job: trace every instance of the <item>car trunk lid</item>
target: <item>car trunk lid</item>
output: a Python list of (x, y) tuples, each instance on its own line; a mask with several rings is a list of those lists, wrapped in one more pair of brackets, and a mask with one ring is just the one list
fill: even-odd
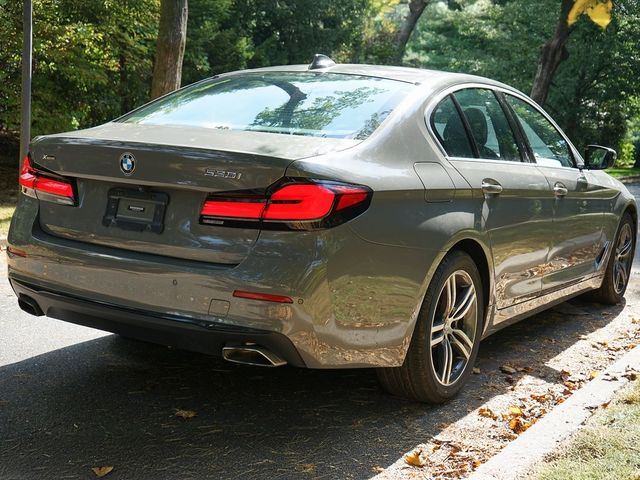
[[(111, 123), (101, 127), (73, 133), (42, 137), (34, 142), (31, 149), (32, 160), (38, 168), (73, 180), (78, 197), (76, 206), (68, 206), (44, 201), (40, 203), (39, 227), (50, 234), (87, 243), (98, 244), (128, 250), (215, 263), (236, 264), (246, 257), (259, 235), (259, 229), (200, 224), (200, 213), (205, 200), (211, 193), (242, 191), (262, 191), (282, 177), (287, 167), (293, 160), (351, 147), (358, 141), (249, 132)], [(120, 163), (134, 163), (130, 173)]]

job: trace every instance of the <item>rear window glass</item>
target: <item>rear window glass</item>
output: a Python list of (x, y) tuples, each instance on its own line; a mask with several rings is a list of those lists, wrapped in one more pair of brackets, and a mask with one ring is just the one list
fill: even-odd
[(371, 134), (414, 87), (408, 83), (386, 79), (352, 75), (303, 72), (297, 73), (241, 74), (197, 83), (139, 109), (122, 119), (123, 122), (152, 125), (171, 125), (234, 130), (241, 130), (324, 137), (363, 139)]

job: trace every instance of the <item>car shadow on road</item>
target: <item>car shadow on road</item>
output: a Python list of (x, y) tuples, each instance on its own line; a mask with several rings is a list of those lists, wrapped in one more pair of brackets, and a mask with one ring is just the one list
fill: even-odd
[[(379, 389), (373, 370), (313, 371), (293, 368), (265, 369), (237, 366), (208, 357), (110, 336), (71, 346), (0, 368), (0, 478), (91, 478), (90, 467), (106, 465), (115, 466), (109, 478), (161, 479), (168, 478), (366, 478), (373, 475), (372, 466), (389, 466), (404, 452), (438, 434), (444, 426), (456, 421), (492, 397), (512, 387), (498, 369), (504, 363), (525, 364), (534, 370), (528, 374), (553, 378), (559, 374), (544, 364), (576, 342), (580, 337), (605, 326), (622, 311), (623, 306), (607, 307), (578, 301), (564, 305), (574, 309), (571, 315), (562, 310), (545, 312), (499, 332), (483, 342), (478, 363), (482, 374), (474, 375), (460, 396), (443, 406), (427, 406), (388, 396)], [(178, 409), (192, 410), (198, 415), (187, 420), (174, 416)]]

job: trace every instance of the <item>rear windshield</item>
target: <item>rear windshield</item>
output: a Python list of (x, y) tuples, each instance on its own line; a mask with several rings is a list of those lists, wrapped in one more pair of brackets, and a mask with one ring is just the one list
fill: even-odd
[(304, 72), (296, 73), (285, 73), (241, 74), (197, 83), (141, 108), (122, 119), (123, 122), (152, 125), (169, 125), (266, 132), (310, 136), (361, 139), (368, 137), (392, 111), (414, 86), (409, 83), (386, 79), (352, 75)]

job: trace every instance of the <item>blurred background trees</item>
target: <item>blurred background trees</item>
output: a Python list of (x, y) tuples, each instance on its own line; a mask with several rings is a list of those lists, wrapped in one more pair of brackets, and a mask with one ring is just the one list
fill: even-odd
[[(182, 71), (182, 85), (225, 71), (279, 64), (309, 63), (314, 53), (326, 53), (339, 62), (396, 64), (477, 74), (497, 79), (531, 94), (544, 49), (554, 37), (564, 14), (559, 0), (189, 0), (186, 42)], [(34, 0), (34, 44), (33, 135), (86, 127), (108, 121), (150, 99), (161, 7), (161, 0)], [(623, 162), (632, 163), (640, 156), (640, 26), (640, 0), (614, 0), (611, 22), (604, 30), (586, 15), (579, 16), (563, 42), (561, 56), (549, 79), (545, 98), (537, 96), (580, 148), (591, 142), (617, 147)], [(0, 0), (0, 140), (15, 137), (19, 124), (22, 1)], [(582, 2), (609, 3), (604, 0), (578, 0)]]

